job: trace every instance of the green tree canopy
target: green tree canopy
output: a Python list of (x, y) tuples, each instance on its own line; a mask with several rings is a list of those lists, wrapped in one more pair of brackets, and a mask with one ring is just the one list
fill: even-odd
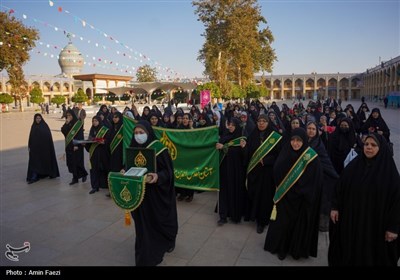
[(210, 90), (212, 99), (213, 98), (220, 98), (221, 96), (221, 90), (219, 86), (214, 82), (209, 82), (204, 84), (196, 87), (196, 92), (200, 93), (203, 90)]
[(55, 95), (51, 100), (51, 102), (56, 104), (57, 106), (58, 109), (59, 107), (59, 105), (63, 104), (65, 101), (65, 97), (61, 95)]
[(1, 93), (0, 96), (0, 104), (9, 104), (13, 102), (14, 100), (12, 96), (6, 93)]
[(35, 47), (35, 41), (39, 39), (39, 35), (37, 30), (31, 27), (27, 27), (20, 21), (6, 12), (0, 12), (0, 41), (2, 44), (0, 47), (0, 72), (6, 70), (8, 74), (10, 83), (12, 87), (11, 93), (19, 103), (21, 111), (22, 109), (22, 99), (25, 98), (28, 91), (27, 83), (26, 83), (22, 67), (30, 58), (29, 51)]
[(45, 99), (44, 99), (42, 91), (40, 88), (34, 87), (30, 92), (30, 101), (35, 104), (38, 104), (44, 102)]
[(139, 82), (155, 82), (156, 80), (157, 73), (156, 68), (152, 68), (148, 65), (144, 65), (140, 67), (139, 67), (136, 74), (137, 80)]
[(198, 59), (203, 62), (205, 69), (205, 74), (209, 76), (212, 80), (216, 80), (222, 91), (222, 95), (228, 95), (231, 89), (228, 81), (235, 81), (241, 87), (245, 87), (252, 81), (255, 72), (264, 71), (272, 72), (273, 63), (276, 59), (275, 51), (272, 49), (271, 44), (274, 40), (271, 30), (266, 26), (262, 28), (261, 24), (267, 25), (267, 21), (261, 14), (261, 9), (256, 0), (202, 0), (198, 1), (193, 1), (192, 5), (196, 7), (195, 14), (197, 14), (199, 19), (205, 25), (205, 31), (202, 35), (206, 38), (202, 49), (200, 50)]
[(87, 101), (88, 99), (87, 95), (84, 92), (80, 87), (77, 92), (72, 98), (72, 102), (77, 103), (83, 103)]

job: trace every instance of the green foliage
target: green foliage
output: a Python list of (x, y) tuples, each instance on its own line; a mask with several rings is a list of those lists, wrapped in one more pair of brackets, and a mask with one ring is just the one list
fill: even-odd
[(31, 103), (38, 104), (44, 102), (45, 99), (44, 99), (42, 91), (40, 88), (34, 87), (30, 92), (30, 99)]
[(275, 51), (271, 48), (271, 44), (274, 40), (272, 33), (268, 27), (261, 27), (261, 24), (266, 25), (267, 21), (261, 14), (261, 9), (256, 0), (201, 0), (192, 2), (199, 20), (204, 23), (205, 29), (203, 35), (205, 38), (205, 42), (199, 53), (198, 59), (203, 62), (205, 69), (205, 74), (217, 82), (224, 97), (231, 91), (229, 81), (235, 81), (240, 86), (245, 87), (250, 84), (254, 76), (254, 72), (265, 71), (271, 72), (273, 63), (276, 59)]
[(4, 44), (0, 48), (0, 72), (6, 70), (8, 74), (10, 83), (12, 87), (11, 93), (19, 102), (20, 108), (22, 112), (22, 99), (25, 98), (28, 91), (22, 67), (30, 58), (29, 52), (35, 47), (35, 41), (39, 39), (39, 35), (37, 30), (32, 28), (27, 27), (20, 21), (6, 12), (0, 12), (0, 41)]
[(136, 75), (137, 81), (140, 82), (155, 82), (156, 80), (157, 73), (156, 68), (152, 68), (148, 65), (147, 64), (138, 68)]
[(0, 104), (9, 104), (13, 102), (14, 100), (14, 98), (10, 95), (6, 93), (1, 93), (0, 96)]
[(246, 91), (239, 86), (240, 85), (235, 84), (231, 84), (230, 97), (234, 99), (239, 98), (245, 98), (246, 96)]
[(202, 90), (210, 90), (211, 92), (211, 97), (214, 98), (220, 98), (222, 95), (220, 87), (214, 82), (210, 82), (202, 85), (197, 86), (196, 89), (196, 94), (199, 95)]
[(65, 103), (65, 97), (61, 95), (55, 95), (51, 100), (51, 102), (56, 104), (58, 108), (61, 104)]
[(183, 91), (178, 91), (180, 92), (175, 92), (174, 94), (174, 98), (175, 102), (178, 101), (180, 103), (184, 102), (188, 97), (188, 93)]
[(130, 100), (131, 96), (128, 94), (123, 94), (120, 98), (121, 101), (126, 101)]
[(87, 95), (84, 92), (80, 87), (77, 92), (72, 98), (72, 102), (77, 103), (83, 103), (87, 101), (88, 99)]
[(269, 96), (269, 92), (267, 88), (263, 86), (259, 86), (252, 83), (253, 84), (249, 84), (245, 89), (247, 98), (256, 98), (265, 97)]
[(92, 103), (96, 103), (101, 101), (102, 100), (102, 96), (100, 95), (95, 95), (93, 98)]

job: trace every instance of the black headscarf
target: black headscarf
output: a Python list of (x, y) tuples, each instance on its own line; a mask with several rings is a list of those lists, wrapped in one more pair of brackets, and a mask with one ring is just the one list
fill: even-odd
[[(296, 161), (309, 145), (308, 142), (306, 132), (303, 128), (297, 128), (291, 131), (290, 140), (285, 143), (275, 163), (274, 167), (274, 171), (275, 181), (278, 185), (285, 177)], [(303, 142), (302, 146), (298, 151), (294, 151), (290, 143), (294, 137), (300, 138)]]
[(219, 142), (222, 144), (224, 144), (232, 140), (242, 136), (242, 131), (240, 128), (240, 120), (236, 118), (231, 118), (230, 122), (234, 127), (235, 125), (235, 130), (231, 133), (227, 128), (226, 132), (221, 138)]
[(89, 133), (89, 138), (93, 139), (97, 137), (96, 136), (98, 132), (101, 128), (103, 125), (101, 118), (102, 117), (96, 116), (95, 115), (92, 119), (92, 120), (96, 119), (99, 123), (100, 124), (96, 127), (92, 125)]
[(146, 133), (148, 135), (148, 139), (147, 140), (144, 144), (140, 144), (136, 141), (134, 135), (132, 138), (131, 142), (130, 147), (147, 147), (152, 141), (156, 140), (156, 137), (153, 129), (151, 125), (148, 121), (144, 120), (140, 120), (136, 125), (136, 127), (142, 128)]

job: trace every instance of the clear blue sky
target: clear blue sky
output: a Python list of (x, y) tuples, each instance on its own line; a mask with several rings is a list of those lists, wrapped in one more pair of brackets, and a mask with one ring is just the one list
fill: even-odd
[[(68, 41), (62, 31), (55, 31), (53, 27), (47, 27), (33, 19), (46, 22), (60, 30), (72, 31), (78, 36), (72, 40), (85, 57), (85, 61), (93, 63), (93, 57), (97, 58), (95, 64), (107, 65), (107, 69), (85, 65), (82, 73), (128, 74), (111, 69), (117, 63), (137, 67), (146, 63), (154, 66), (153, 62), (145, 61), (141, 63), (133, 58), (129, 59), (122, 54), (135, 54), (90, 28), (89, 23), (136, 51), (188, 77), (201, 77), (204, 67), (197, 59), (198, 53), (205, 39), (201, 36), (204, 29), (202, 23), (198, 21), (190, 1), (185, 0), (165, 1), (148, 0), (144, 1), (127, 0), (123, 1), (75, 0), (53, 1), (55, 5), (51, 8), (47, 0), (26, 1), (22, 0), (0, 0), (0, 4), (15, 10), (14, 15), (27, 25), (36, 27), (40, 32), (40, 41), (61, 47), (65, 46)], [(400, 54), (400, 0), (388, 1), (280, 1), (258, 1), (262, 7), (262, 15), (266, 18), (275, 38), (273, 45), (279, 60), (274, 65), (273, 74), (309, 73), (360, 72), (378, 64), (380, 58), (385, 61)], [(24, 67), (26, 74), (60, 74), (57, 58), (50, 58), (50, 54), (58, 55), (60, 49), (47, 48), (38, 44), (29, 63)], [(73, 15), (87, 22), (85, 28), (79, 19), (74, 20)], [(113, 61), (114, 65), (104, 64), (104, 60)], [(63, 12), (57, 10), (61, 5)], [(165, 76), (170, 74), (161, 71)], [(96, 41), (100, 47), (94, 46)], [(78, 37), (84, 37), (83, 42)], [(48, 56), (42, 56), (46, 51)], [(65, 10), (71, 12), (66, 15)]]

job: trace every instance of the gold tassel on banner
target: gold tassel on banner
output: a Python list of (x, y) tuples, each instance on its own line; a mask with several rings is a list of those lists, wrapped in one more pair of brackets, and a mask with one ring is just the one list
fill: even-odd
[(270, 220), (275, 221), (276, 219), (277, 213), (276, 204), (274, 204), (273, 208), (271, 213)]
[(130, 226), (131, 224), (131, 215), (129, 211), (125, 211), (125, 224), (126, 226)]

